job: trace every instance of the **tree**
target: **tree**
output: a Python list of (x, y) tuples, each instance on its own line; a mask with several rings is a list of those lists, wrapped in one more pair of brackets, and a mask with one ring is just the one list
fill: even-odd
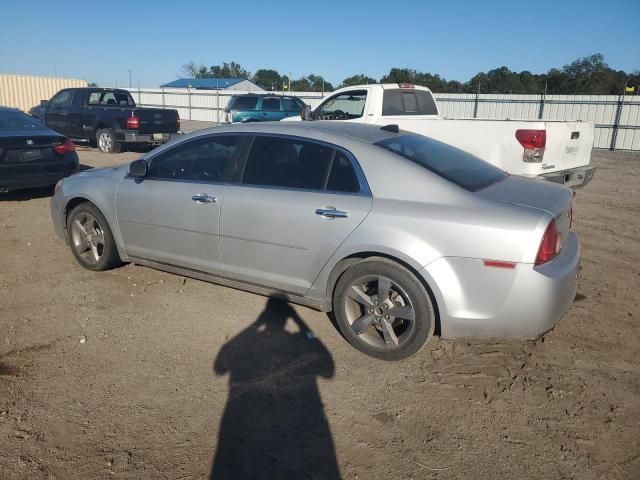
[(373, 78), (363, 74), (358, 74), (345, 78), (340, 85), (339, 88), (350, 86), (361, 85), (374, 84), (378, 82)]
[(222, 66), (218, 65), (212, 65), (209, 72), (211, 77), (224, 78), (248, 78), (251, 76), (249, 72), (243, 68), (237, 63), (232, 61), (231, 63), (224, 62)]
[(89, 82), (87, 86), (90, 87), (98, 87), (99, 85), (95, 82)]
[(315, 91), (313, 92), (331, 91), (334, 89), (331, 83), (323, 79), (323, 77), (319, 75), (314, 74), (310, 74), (299, 79), (291, 81), (291, 90), (294, 91)]
[(209, 77), (208, 71), (207, 67), (203, 64), (196, 65), (195, 62), (191, 61), (182, 66), (182, 70), (185, 75), (190, 78), (204, 78)]
[(283, 77), (276, 71), (271, 69), (258, 69), (253, 76), (252, 81), (258, 85), (262, 88), (266, 90), (282, 90)]

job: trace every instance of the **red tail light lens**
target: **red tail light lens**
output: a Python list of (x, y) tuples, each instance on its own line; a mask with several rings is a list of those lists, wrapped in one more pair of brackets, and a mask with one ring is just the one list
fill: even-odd
[(54, 146), (53, 148), (56, 153), (62, 155), (75, 151), (75, 144), (71, 141), (67, 139), (62, 143), (62, 144)]
[(132, 130), (139, 129), (140, 125), (139, 117), (138, 117), (134, 115), (129, 117), (128, 117), (126, 121), (126, 129)]
[(181, 126), (181, 121), (178, 113), (176, 116), (177, 129), (179, 130)]
[(536, 259), (535, 264), (537, 266), (548, 262), (554, 258), (560, 253), (561, 247), (561, 234), (557, 231), (555, 219), (549, 224), (543, 236)]
[(524, 147), (523, 160), (524, 162), (535, 163), (541, 162), (544, 155), (544, 151), (546, 143), (546, 130), (518, 129), (515, 134), (517, 141)]
[(522, 146), (526, 149), (540, 148), (544, 148), (546, 144), (546, 130), (540, 130), (518, 129), (515, 134), (516, 138)]

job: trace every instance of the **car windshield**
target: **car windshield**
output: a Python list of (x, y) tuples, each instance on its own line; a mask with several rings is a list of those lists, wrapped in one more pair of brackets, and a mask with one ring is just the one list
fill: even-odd
[(441, 142), (416, 134), (409, 134), (375, 143), (380, 147), (404, 157), (455, 184), (470, 191), (476, 191), (498, 182), (507, 177), (507, 173), (473, 155)]
[(4, 112), (0, 112), (0, 131), (22, 131), (39, 130), (44, 129), (43, 124), (38, 120), (21, 112), (14, 111)]

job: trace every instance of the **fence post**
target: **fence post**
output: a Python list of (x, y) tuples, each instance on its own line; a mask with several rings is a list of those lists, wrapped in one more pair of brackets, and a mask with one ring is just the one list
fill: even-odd
[(191, 105), (191, 86), (188, 86), (188, 114), (189, 120), (192, 120)]
[(141, 94), (139, 80), (138, 82), (138, 105), (142, 106), (141, 98)]
[(474, 109), (473, 118), (477, 118), (478, 107), (480, 90), (480, 82), (478, 82), (478, 84), (475, 99)]
[(617, 106), (614, 121), (612, 134), (610, 148), (611, 151), (615, 151), (616, 147), (617, 138), (624, 101), (624, 94), (618, 96)]
[(165, 90), (163, 86), (161, 90), (162, 92), (162, 108), (164, 109), (166, 108), (165, 97)]
[(543, 119), (545, 104), (545, 94), (542, 94), (540, 100), (539, 106), (538, 119), (541, 120)]

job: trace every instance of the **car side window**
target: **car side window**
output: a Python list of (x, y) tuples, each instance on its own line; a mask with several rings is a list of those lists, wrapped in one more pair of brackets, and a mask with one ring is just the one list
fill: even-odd
[(262, 108), (263, 111), (280, 111), (280, 98), (267, 97), (263, 99)]
[(319, 106), (317, 110), (318, 119), (329, 120), (344, 120), (358, 118), (363, 116), (367, 95), (367, 90), (355, 91), (345, 92), (331, 97)]
[(327, 190), (337, 192), (356, 193), (360, 191), (360, 184), (356, 172), (352, 163), (343, 152), (338, 151), (333, 159), (333, 160), (327, 184)]
[(299, 112), (303, 106), (300, 101), (294, 98), (284, 98), (283, 101), (283, 110), (289, 112)]
[(242, 183), (246, 184), (323, 190), (325, 187), (334, 150), (327, 146), (301, 140), (277, 137), (257, 136), (254, 141), (245, 166)]
[(204, 139), (194, 140), (170, 150), (152, 160), (147, 177), (156, 179), (214, 182), (226, 181), (233, 165), (233, 161), (241, 141), (241, 136), (217, 136)]
[(70, 106), (72, 104), (73, 94), (72, 90), (65, 90), (67, 91), (62, 91), (57, 94), (51, 99), (50, 103), (50, 107), (58, 108)]
[(231, 103), (230, 110), (255, 110), (258, 100), (258, 96), (241, 96), (239, 97), (235, 97), (235, 100)]

